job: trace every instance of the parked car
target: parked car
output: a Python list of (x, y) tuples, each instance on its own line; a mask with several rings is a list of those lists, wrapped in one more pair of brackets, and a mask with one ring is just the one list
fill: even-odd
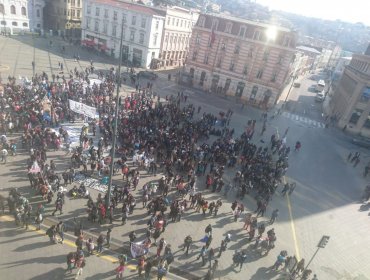
[(159, 77), (158, 76), (156, 73), (149, 71), (141, 71), (138, 73), (138, 77), (146, 78), (151, 80), (155, 80)]
[(293, 87), (298, 88), (302, 85), (301, 84), (297, 82), (296, 81), (293, 85)]
[(359, 146), (367, 148), (370, 148), (370, 139), (363, 137), (359, 137), (361, 136), (354, 138), (352, 139), (352, 143)]

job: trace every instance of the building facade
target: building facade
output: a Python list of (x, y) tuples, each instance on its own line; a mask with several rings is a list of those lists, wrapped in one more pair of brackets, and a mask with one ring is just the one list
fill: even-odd
[(291, 74), (295, 51), (296, 34), (285, 28), (218, 14), (201, 14), (193, 30), (185, 72), (180, 76), (180, 82), (201, 88), (214, 94), (235, 96), (244, 102), (260, 107), (269, 108), (275, 104)]
[(161, 60), (160, 67), (176, 67), (183, 66), (188, 53), (191, 34), (192, 34), (192, 29), (196, 22), (198, 18), (199, 14), (196, 10), (191, 10), (174, 6), (176, 7), (166, 7), (166, 16), (162, 38), (161, 47)]
[(29, 27), (30, 31), (34, 32), (38, 32), (43, 35), (44, 29), (44, 25), (43, 20), (44, 20), (43, 16), (44, 14), (45, 0), (30, 0), (28, 1), (29, 21)]
[(354, 54), (351, 61), (348, 66), (346, 66), (329, 104), (331, 113), (331, 115), (337, 119), (338, 126), (352, 133), (370, 137), (370, 45), (368, 54)]
[(14, 34), (19, 33), (25, 31), (29, 31), (29, 20), (28, 5), (27, 0), (2, 0), (0, 3), (0, 25), (1, 33), (6, 34)]
[(142, 5), (114, 0), (85, 0), (84, 5), (82, 43), (90, 47), (108, 54), (119, 59), (119, 51), (121, 32), (123, 32), (122, 63), (136, 67), (152, 68), (153, 62), (158, 60), (160, 55), (160, 48), (165, 16), (165, 11)]
[(45, 29), (54, 34), (55, 35), (62, 35), (67, 37), (72, 40), (76, 41), (80, 40), (81, 36), (81, 24), (83, 0), (46, 0), (44, 21), (45, 25)]

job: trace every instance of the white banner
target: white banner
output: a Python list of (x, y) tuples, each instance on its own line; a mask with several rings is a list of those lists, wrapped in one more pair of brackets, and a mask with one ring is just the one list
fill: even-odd
[(148, 251), (147, 247), (146, 247), (144, 242), (140, 242), (136, 243), (132, 242), (131, 245), (131, 254), (133, 258), (136, 258), (144, 255), (148, 253)]
[(79, 102), (74, 101), (70, 99), (69, 100), (69, 104), (70, 110), (71, 110), (77, 113), (82, 114), (91, 118), (95, 118), (96, 116), (96, 108), (94, 107), (89, 106)]

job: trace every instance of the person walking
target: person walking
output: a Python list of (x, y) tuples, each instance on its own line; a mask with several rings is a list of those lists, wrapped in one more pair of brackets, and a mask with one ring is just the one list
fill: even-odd
[(75, 279), (78, 279), (79, 276), (82, 275), (83, 271), (83, 267), (84, 269), (86, 262), (85, 264), (85, 260), (84, 255), (82, 250), (79, 250), (77, 253), (77, 258), (76, 263), (77, 271)]
[(221, 243), (219, 253), (217, 257), (220, 258), (223, 252), (226, 251), (227, 246), (227, 242), (224, 240), (222, 240)]
[(110, 248), (111, 233), (112, 229), (110, 227), (107, 231), (106, 238), (106, 247), (109, 248)]
[(209, 267), (213, 266), (212, 265), (212, 261), (215, 255), (214, 249), (212, 248), (210, 248), (208, 252), (208, 255)]
[(192, 243), (192, 238), (189, 234), (184, 240), (184, 245), (183, 250), (185, 250), (185, 254), (188, 255), (189, 249)]
[(102, 252), (103, 248), (104, 239), (105, 239), (103, 235), (104, 234), (100, 234), (97, 240), (97, 252), (100, 253)]
[(206, 262), (207, 249), (206, 246), (203, 246), (201, 249), (200, 253), (197, 258), (198, 261), (201, 257), (202, 259), (202, 265), (204, 266)]
[(279, 211), (280, 210), (276, 209), (272, 212), (271, 216), (269, 224), (270, 222), (270, 226), (271, 225), (275, 222), (277, 217), (278, 217), (279, 213)]
[(56, 230), (59, 235), (61, 239), (60, 243), (63, 244), (64, 240), (65, 224), (64, 225), (63, 221), (60, 221), (57, 226), (56, 229)]
[(117, 279), (121, 279), (123, 278), (123, 274), (125, 269), (125, 262), (124, 260), (120, 260), (119, 265), (116, 269), (116, 277)]

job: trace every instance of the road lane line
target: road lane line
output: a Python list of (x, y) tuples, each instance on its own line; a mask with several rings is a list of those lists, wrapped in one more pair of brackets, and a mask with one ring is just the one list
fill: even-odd
[[(118, 258), (112, 256), (106, 255), (102, 255), (101, 253), (99, 254), (94, 254), (95, 256), (105, 260), (113, 263), (117, 263), (119, 262)], [(31, 225), (29, 225), (29, 230), (32, 230), (40, 234), (41, 235), (45, 235), (46, 231), (42, 230), (37, 230), (35, 226)], [(65, 239), (63, 242), (63, 245), (67, 245), (67, 246), (75, 248), (77, 247), (74, 242)], [(12, 216), (4, 215), (5, 216), (0, 216), (0, 221), (14, 221), (14, 219)], [(133, 265), (127, 265), (126, 267), (132, 270), (136, 270), (137, 268), (137, 266)]]
[[(291, 203), (290, 201), (290, 197), (289, 195), (285, 195), (287, 200), (288, 212), (289, 212), (291, 229), (293, 237), (295, 250), (296, 252), (296, 256), (299, 261), (300, 259), (300, 253), (298, 245), (297, 237), (295, 227), (294, 220)], [(283, 179), (283, 183), (286, 184), (286, 180), (284, 175)]]

